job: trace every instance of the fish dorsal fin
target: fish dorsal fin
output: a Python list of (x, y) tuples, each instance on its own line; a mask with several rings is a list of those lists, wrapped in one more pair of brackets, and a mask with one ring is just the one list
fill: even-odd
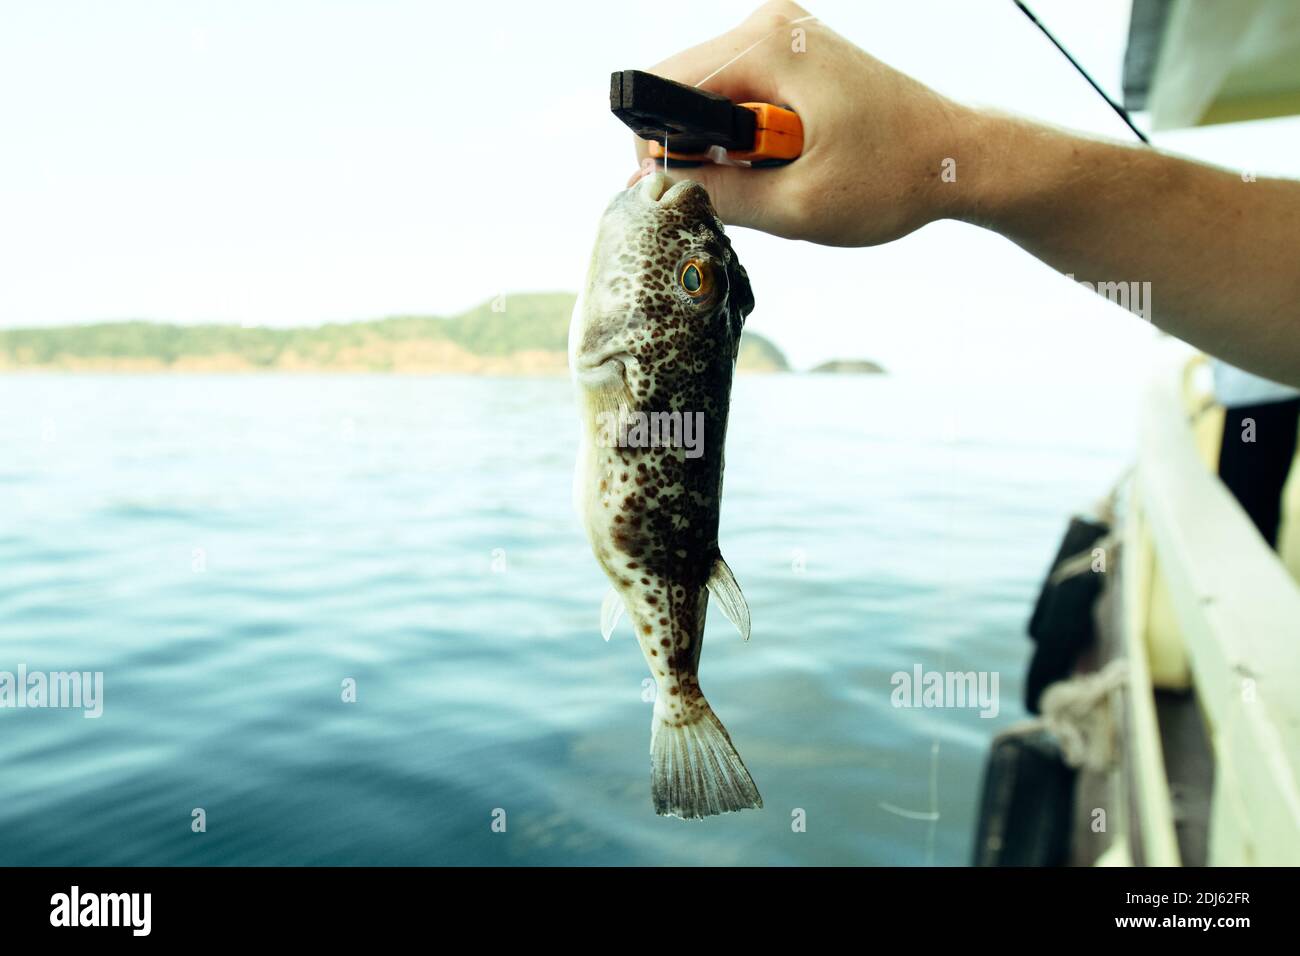
[(600, 623), (602, 636), (606, 642), (610, 641), (613, 632), (624, 611), (624, 603), (616, 590), (612, 586), (603, 598), (600, 615)]
[(745, 641), (749, 641), (751, 623), (750, 612), (742, 592), (731, 570), (720, 555), (715, 563), (707, 585), (725, 615), (736, 627)]

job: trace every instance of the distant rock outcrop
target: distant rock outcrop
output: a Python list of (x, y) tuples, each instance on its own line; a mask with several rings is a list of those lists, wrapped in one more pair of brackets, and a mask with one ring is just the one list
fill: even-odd
[[(363, 372), (433, 374), (557, 375), (566, 373), (568, 326), (576, 296), (563, 292), (504, 295), (453, 317), (408, 316), (308, 327), (243, 327), (235, 325), (182, 325), (137, 321), (43, 328), (0, 330), (0, 371), (26, 370), (152, 372)], [(738, 369), (743, 372), (787, 371), (788, 360), (772, 342), (755, 333), (745, 332), (739, 353)]]
[(837, 359), (824, 362), (811, 369), (813, 374), (885, 374), (885, 369), (877, 363), (869, 360), (855, 359)]

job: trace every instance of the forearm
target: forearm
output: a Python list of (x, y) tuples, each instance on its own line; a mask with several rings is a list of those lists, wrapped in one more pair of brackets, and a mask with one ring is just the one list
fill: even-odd
[[(706, 187), (722, 220), (786, 237), (837, 246), (866, 246), (895, 240), (937, 218), (960, 218), (998, 231), (1061, 272), (1091, 283), (1138, 283), (1144, 312), (1160, 327), (1213, 354), (1273, 379), (1300, 384), (1300, 183), (1275, 180), (1244, 181), (1241, 175), (1168, 156), (1150, 148), (1097, 142), (1035, 124), (962, 107), (864, 52), (788, 0), (772, 0), (732, 31), (662, 62), (654, 71), (691, 85), (708, 76), (708, 89), (739, 102), (758, 100), (791, 105), (804, 121), (804, 153), (787, 168), (760, 171), (707, 164), (690, 173)], [(807, 34), (800, 52), (785, 54), (782, 44), (794, 22)]]
[(1159, 327), (1207, 351), (1270, 378), (1300, 385), (1300, 182), (1260, 178), (1249, 182), (1242, 175), (1167, 155), (1150, 148), (1095, 141), (1020, 120), (971, 111), (967, 115), (956, 180), (935, 186), (945, 214), (993, 229), (1063, 273), (1087, 282), (1149, 283), (1148, 314)]

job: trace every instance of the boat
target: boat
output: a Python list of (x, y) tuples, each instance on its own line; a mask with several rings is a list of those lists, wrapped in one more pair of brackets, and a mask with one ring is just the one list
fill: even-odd
[[(1068, 614), (1070, 671), (1042, 689), (1030, 684), (1031, 710), (1041, 702), (1043, 715), (996, 738), (987, 764), (974, 855), (975, 864), (1138, 866), (1300, 865), (1300, 462), (1294, 463), (1286, 490), (1278, 549), (1274, 552), (1216, 474), (1225, 413), (1210, 390), (1206, 356), (1170, 338), (1162, 344), (1140, 410), (1139, 446), (1134, 466), (1098, 509), (1072, 524), (1073, 543), (1057, 555), (1035, 614)], [(1228, 5), (1198, 0), (1134, 0), (1125, 68), (1125, 106), (1147, 111), (1153, 131), (1300, 113), (1300, 4), (1270, 0)]]

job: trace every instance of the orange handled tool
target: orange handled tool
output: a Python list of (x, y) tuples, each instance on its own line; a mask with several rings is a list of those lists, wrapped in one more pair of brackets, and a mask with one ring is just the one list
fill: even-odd
[(642, 138), (649, 141), (649, 156), (663, 159), (665, 139), (667, 143), (666, 165), (677, 166), (698, 165), (708, 159), (708, 150), (716, 145), (726, 150), (729, 159), (757, 166), (783, 165), (800, 156), (803, 146), (803, 129), (799, 117), (791, 110), (767, 103), (734, 103), (722, 96), (641, 71), (627, 70), (611, 74), (610, 102), (612, 112)]

